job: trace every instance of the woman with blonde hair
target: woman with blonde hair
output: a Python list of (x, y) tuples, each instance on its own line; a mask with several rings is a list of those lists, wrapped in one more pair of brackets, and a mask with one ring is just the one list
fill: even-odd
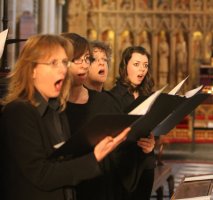
[(94, 151), (83, 156), (73, 159), (69, 156), (64, 158), (50, 159), (50, 155), (65, 142), (70, 138), (70, 131), (65, 112), (63, 112), (66, 104), (70, 84), (67, 70), (71, 65), (70, 59), (73, 57), (73, 48), (69, 41), (60, 36), (52, 35), (36, 35), (28, 39), (23, 48), (20, 54), (14, 69), (11, 73), (9, 79), (8, 92), (2, 101), (3, 109), (1, 118), (2, 168), (3, 195), (1, 195), (4, 200), (10, 200), (14, 199), (19, 200), (76, 200), (74, 187), (82, 181), (96, 177), (102, 173), (99, 162), (119, 144), (126, 138), (128, 128), (115, 138), (110, 137), (106, 137), (95, 146)]

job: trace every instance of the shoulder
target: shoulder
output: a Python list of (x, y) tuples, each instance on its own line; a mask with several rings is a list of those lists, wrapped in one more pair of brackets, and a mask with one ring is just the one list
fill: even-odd
[(17, 100), (14, 101), (9, 103), (5, 106), (4, 105), (3, 111), (7, 111), (14, 110), (16, 111), (23, 110), (33, 109), (33, 106), (29, 103), (25, 101)]
[(3, 107), (2, 112), (2, 116), (8, 116), (6, 115), (17, 117), (17, 116), (19, 117), (23, 117), (25, 115), (35, 114), (36, 110), (34, 106), (27, 102), (19, 100), (15, 100), (15, 101), (9, 103), (5, 106)]
[(123, 96), (124, 95), (128, 92), (128, 88), (125, 86), (120, 84), (116, 84), (110, 91), (111, 93), (115, 95), (119, 95)]

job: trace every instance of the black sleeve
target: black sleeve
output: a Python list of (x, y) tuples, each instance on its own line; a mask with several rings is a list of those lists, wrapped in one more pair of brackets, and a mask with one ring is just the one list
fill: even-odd
[(36, 186), (44, 190), (50, 190), (67, 185), (75, 185), (82, 181), (98, 176), (101, 172), (98, 162), (97, 162), (93, 153), (72, 160), (52, 161), (48, 160), (48, 152), (45, 141), (45, 132), (42, 126), (42, 122), (38, 113), (37, 110), (28, 104), (19, 102), (7, 105), (2, 116), (4, 125), (5, 145), (4, 153), (6, 154), (7, 163), (12, 164), (12, 166), (8, 165), (8, 167), (17, 170), (30, 182)]

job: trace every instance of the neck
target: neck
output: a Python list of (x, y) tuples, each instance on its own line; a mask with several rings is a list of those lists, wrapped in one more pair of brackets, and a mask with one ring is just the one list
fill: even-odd
[(134, 94), (133, 95), (135, 99), (139, 96), (139, 93), (140, 92), (136, 91), (132, 93)]
[(75, 86), (71, 87), (71, 93), (70, 91), (69, 101), (73, 103), (83, 104), (87, 103), (87, 102), (89, 98), (88, 94), (88, 90), (82, 85), (78, 86)]
[(103, 88), (103, 83), (97, 82), (99, 83), (95, 82), (92, 82), (86, 81), (85, 86), (90, 89), (93, 90), (97, 90), (95, 91), (101, 92)]

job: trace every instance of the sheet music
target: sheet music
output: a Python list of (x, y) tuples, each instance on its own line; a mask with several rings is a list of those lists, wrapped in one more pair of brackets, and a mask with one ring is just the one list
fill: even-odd
[(178, 93), (182, 86), (188, 78), (190, 76), (188, 76), (183, 80), (176, 86), (174, 86), (176, 87), (172, 89), (168, 94), (172, 95), (176, 95)]
[(1, 58), (3, 53), (6, 40), (8, 32), (8, 29), (5, 30), (0, 33), (0, 58)]
[(191, 181), (206, 180), (211, 180), (212, 179), (213, 181), (213, 174), (209, 174), (211, 175), (199, 175), (195, 176), (185, 177), (184, 181)]
[(152, 105), (157, 98), (167, 86), (167, 85), (162, 88), (163, 89), (158, 90), (150, 96), (144, 101), (139, 105), (127, 114), (136, 115), (145, 115), (150, 109)]
[(203, 87), (203, 85), (200, 85), (200, 86), (194, 89), (187, 91), (184, 96), (187, 98), (189, 98), (193, 96), (200, 91)]

